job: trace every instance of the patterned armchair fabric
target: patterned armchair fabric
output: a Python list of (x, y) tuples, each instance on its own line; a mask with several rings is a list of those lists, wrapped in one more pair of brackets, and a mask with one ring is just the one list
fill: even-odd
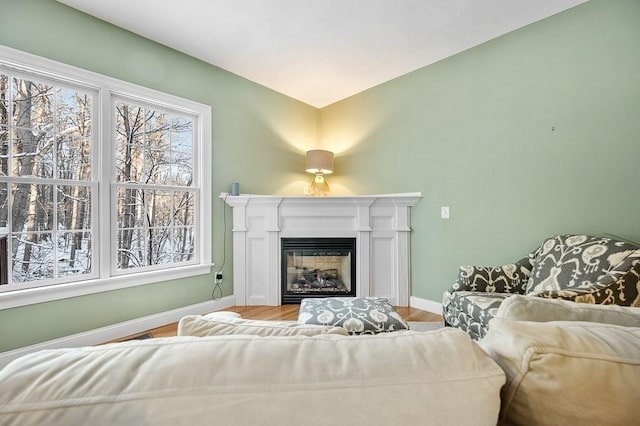
[(443, 295), (443, 311), (445, 323), (463, 329), (478, 341), (487, 333), (489, 322), (494, 316), (503, 300), (513, 294), (564, 299), (580, 303), (609, 304), (640, 307), (640, 246), (608, 238), (582, 235), (560, 235), (548, 239), (540, 247), (518, 262), (497, 267), (462, 266), (452, 288)]
[(640, 247), (625, 242), (599, 237), (589, 237), (584, 235), (557, 236), (547, 240), (537, 251), (531, 276), (527, 284), (525, 294), (535, 296), (560, 298), (585, 303), (610, 304), (626, 306), (640, 306), (639, 294), (640, 270)]
[(452, 286), (455, 291), (479, 291), (493, 293), (505, 293), (524, 294), (526, 291), (526, 285), (529, 281), (532, 265), (532, 256), (530, 255), (513, 264), (508, 264), (498, 267), (466, 266), (461, 266), (457, 279)]

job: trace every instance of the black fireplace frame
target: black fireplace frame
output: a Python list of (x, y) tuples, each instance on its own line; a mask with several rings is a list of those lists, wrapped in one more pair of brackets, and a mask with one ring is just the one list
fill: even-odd
[[(309, 298), (340, 297), (355, 297), (356, 293), (356, 238), (281, 238), (281, 304), (299, 304), (302, 299)], [(288, 288), (287, 260), (284, 253), (289, 250), (298, 250), (307, 252), (311, 255), (343, 255), (346, 253), (351, 253), (350, 262), (351, 287), (349, 291), (339, 292), (318, 290), (311, 292), (291, 292)]]

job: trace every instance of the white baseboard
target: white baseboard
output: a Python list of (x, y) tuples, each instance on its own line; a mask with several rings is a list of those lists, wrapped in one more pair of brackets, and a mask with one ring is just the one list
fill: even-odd
[(436, 302), (426, 299), (419, 298), (414, 296), (410, 297), (409, 305), (412, 307), (440, 315), (442, 315), (442, 305), (440, 302)]
[(23, 355), (40, 350), (70, 347), (91, 346), (107, 342), (169, 324), (177, 322), (184, 316), (189, 315), (203, 314), (234, 306), (235, 296), (227, 296), (215, 301), (209, 301), (187, 306), (164, 312), (143, 317), (64, 337), (0, 353), (0, 368), (4, 367), (11, 361)]

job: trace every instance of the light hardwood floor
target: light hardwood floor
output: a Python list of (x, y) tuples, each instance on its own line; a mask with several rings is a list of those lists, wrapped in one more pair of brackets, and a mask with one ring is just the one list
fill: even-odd
[[(242, 317), (247, 319), (268, 320), (297, 320), (299, 305), (282, 305), (280, 306), (236, 306), (224, 309), (224, 311), (230, 311), (239, 313)], [(402, 316), (405, 321), (442, 322), (442, 316), (429, 312), (410, 307), (395, 307), (396, 311)], [(138, 336), (148, 334), (154, 338), (176, 336), (177, 330), (177, 323), (173, 323), (141, 333), (131, 336), (127, 336), (115, 341), (129, 340)]]

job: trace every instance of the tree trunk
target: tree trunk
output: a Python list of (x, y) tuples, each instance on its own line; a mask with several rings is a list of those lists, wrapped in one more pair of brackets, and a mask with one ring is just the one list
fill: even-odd
[[(29, 129), (31, 122), (31, 89), (32, 83), (20, 79), (17, 84), (18, 92), (15, 97), (14, 108), (14, 114), (17, 118), (16, 123), (17, 142), (14, 148), (13, 155), (18, 157), (17, 161), (21, 170), (21, 175), (33, 175), (34, 157), (32, 154), (36, 151), (37, 142), (32, 130)], [(22, 232), (26, 221), (30, 203), (31, 189), (31, 185), (27, 184), (18, 184), (13, 195), (12, 212), (12, 232)]]
[[(33, 184), (30, 187), (28, 215), (26, 226), (26, 231), (31, 231), (35, 230), (37, 219), (37, 204), (38, 192), (37, 185)], [(33, 232), (28, 232), (26, 235), (26, 242), (23, 254), (22, 265), (22, 270), (25, 275), (27, 275), (29, 271), (32, 251), (33, 245), (38, 243), (37, 235)]]
[[(130, 254), (133, 237), (133, 228), (137, 211), (135, 200), (135, 196), (136, 190), (129, 189), (125, 189), (125, 193), (122, 223), (123, 223), (122, 229), (122, 234), (119, 240), (119, 263), (122, 268), (127, 268), (129, 265)], [(132, 147), (134, 140), (134, 133), (135, 123), (132, 127), (129, 118), (129, 109), (127, 105), (123, 105), (120, 113), (123, 120), (127, 142), (125, 149), (125, 154), (123, 176), (124, 181), (131, 181), (132, 156)]]

